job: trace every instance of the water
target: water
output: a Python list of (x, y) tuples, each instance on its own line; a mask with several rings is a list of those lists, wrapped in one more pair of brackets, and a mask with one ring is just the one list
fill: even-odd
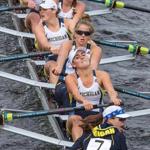
[[(96, 32), (94, 38), (100, 39), (101, 38), (105, 39), (128, 40), (135, 40), (146, 47), (150, 47), (150, 43), (149, 41), (150, 37), (149, 14), (125, 9), (116, 11), (114, 11), (113, 14), (108, 14), (103, 16), (99, 16), (92, 18), (95, 28)], [(112, 80), (114, 85), (120, 85), (123, 87), (127, 87), (135, 90), (144, 91), (150, 91), (150, 55), (145, 57), (139, 57), (132, 61), (127, 61), (111, 64), (101, 66), (101, 69), (108, 71), (111, 75)], [(34, 88), (21, 83), (11, 81), (0, 77), (0, 107), (19, 109), (24, 109), (37, 110), (41, 109), (41, 105), (37, 96)], [(150, 134), (149, 121), (148, 116), (138, 117), (129, 119), (127, 123), (129, 128), (127, 132), (127, 141), (129, 150), (149, 150), (150, 144)], [(53, 146), (44, 142), (39, 141), (26, 137), (5, 131), (0, 130), (0, 150), (8, 150), (19, 149), (24, 150), (28, 149), (35, 150), (39, 150), (58, 149)], [(39, 117), (41, 118), (29, 119), (24, 119), (15, 121), (11, 124), (19, 127), (47, 135), (52, 136), (53, 133), (47, 122), (45, 117)], [(7, 35), (3, 33), (0, 33), (0, 54), (6, 54), (19, 53), (22, 51), (18, 51), (19, 47), (17, 40), (14, 36)], [(120, 93), (119, 96), (124, 101), (125, 105), (127, 111), (130, 111), (142, 109), (150, 107), (150, 101)], [(26, 67), (25, 62), (19, 61), (17, 62), (11, 62), (0, 64), (1, 70), (23, 76), (28, 78), (28, 71)], [(127, 50), (124, 50), (102, 46), (103, 50), (103, 57), (107, 57), (128, 54)], [(0, 14), (0, 26), (4, 26), (6, 27), (13, 28), (12, 22), (9, 14)], [(149, 8), (148, 6), (150, 5), (149, 0), (131, 0), (124, 0), (133, 5)], [(88, 2), (88, 9), (97, 9), (100, 7), (94, 3)], [(7, 1), (1, 0), (0, 5), (7, 4)]]

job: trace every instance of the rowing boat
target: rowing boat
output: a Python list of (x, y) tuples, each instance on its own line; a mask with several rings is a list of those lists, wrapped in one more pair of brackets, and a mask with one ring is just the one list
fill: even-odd
[[(50, 141), (51, 140), (52, 143), (59, 145), (60, 142), (60, 145), (65, 146), (70, 146), (71, 144), (69, 141), (68, 143), (63, 141), (65, 139), (64, 135), (61, 130), (59, 124), (58, 126), (57, 118), (56, 120), (55, 116), (50, 116), (52, 117), (48, 117), (50, 122), (52, 126), (54, 131), (56, 134), (57, 135), (58, 139), (49, 139), (46, 141)], [(45, 91), (38, 87), (36, 89), (38, 93), (42, 103), (44, 109), (47, 110), (53, 107), (55, 106), (49, 105), (47, 96), (46, 95)], [(27, 66), (28, 66), (30, 71), (31, 77), (32, 78), (35, 80), (39, 80), (38, 76), (37, 76), (35, 67), (36, 66), (32, 65), (31, 61), (27, 61)], [(27, 53), (28, 51), (28, 47), (25, 40), (23, 38), (19, 38), (19, 42), (21, 45), (24, 51), (24, 53)], [(22, 26), (22, 25), (16, 16), (13, 15), (13, 19), (16, 26), (16, 29), (19, 31), (23, 31), (21, 30)], [(16, 128), (12, 128), (8, 126), (5, 126), (3, 127), (7, 130), (16, 130), (17, 133), (17, 130), (19, 134), (19, 132)], [(26, 132), (24, 130), (20, 130), (20, 132), (24, 133)], [(26, 133), (27, 135), (31, 135), (34, 133)], [(12, 5), (12, 4), (11, 0), (9, 0), (9, 4)], [(35, 135), (35, 136), (39, 137), (42, 135)], [(44, 139), (44, 137), (40, 138), (43, 139)], [(57, 140), (59, 139), (60, 139), (61, 140)]]
[[(29, 49), (31, 52), (30, 44), (31, 43), (32, 43), (31, 39), (28, 38), (34, 38), (34, 35), (29, 33), (24, 33), (24, 28), (23, 21), (20, 20), (22, 19), (26, 16), (24, 15), (22, 16), (23, 18), (19, 18), (17, 17), (21, 15), (15, 15), (17, 14), (13, 13), (12, 14), (13, 21), (16, 29), (16, 31), (8, 30), (10, 29), (5, 29), (6, 33), (12, 33), (17, 36), (18, 36), (19, 43), (22, 49), (24, 54), (29, 53)], [(47, 97), (46, 91), (42, 89), (39, 86), (35, 88), (41, 101), (42, 105), (44, 110), (49, 110), (55, 107), (55, 104), (53, 104), (53, 101)], [(51, 126), (52, 126), (54, 133), (56, 133), (57, 138), (61, 140), (65, 140), (66, 138), (63, 131), (62, 132), (62, 127), (58, 124), (61, 122), (58, 122), (58, 117), (52, 116), (48, 116), (48, 120), (49, 120)], [(37, 73), (36, 66), (29, 60), (27, 60), (26, 63), (29, 70), (29, 74), (30, 74), (32, 79), (36, 81), (38, 81), (40, 80), (38, 75)], [(111, 11), (107, 10), (97, 11), (91, 11), (91, 15), (100, 14), (111, 13)], [(14, 4), (12, 0), (8, 0), (9, 5), (10, 7), (14, 6)], [(4, 31), (4, 28), (0, 28), (1, 31)], [(55, 138), (53, 142), (53, 140), (50, 142), (55, 143), (55, 139), (57, 141)], [(28, 39), (23, 38), (25, 35)], [(134, 59), (134, 58), (132, 55), (131, 57)], [(35, 86), (35, 81), (34, 84)], [(90, 14), (89, 12), (88, 14)], [(7, 75), (8, 77), (8, 74)]]

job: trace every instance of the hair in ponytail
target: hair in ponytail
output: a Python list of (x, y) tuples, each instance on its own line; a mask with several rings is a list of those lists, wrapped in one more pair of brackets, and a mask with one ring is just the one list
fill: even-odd
[(103, 122), (103, 118), (102, 114), (98, 114), (96, 115), (92, 115), (88, 116), (82, 120), (83, 125), (82, 123), (81, 127), (82, 127), (84, 131), (93, 130), (91, 129), (98, 125), (102, 123)]

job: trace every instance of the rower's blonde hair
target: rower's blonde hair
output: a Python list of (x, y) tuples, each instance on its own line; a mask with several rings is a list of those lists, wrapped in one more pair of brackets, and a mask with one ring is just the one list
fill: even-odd
[(89, 31), (90, 31), (92, 35), (94, 33), (94, 29), (92, 24), (90, 23), (91, 21), (90, 16), (85, 14), (84, 14), (80, 20), (79, 20), (75, 26), (74, 32), (75, 31), (77, 31), (79, 29), (80, 25), (85, 25), (89, 27)]

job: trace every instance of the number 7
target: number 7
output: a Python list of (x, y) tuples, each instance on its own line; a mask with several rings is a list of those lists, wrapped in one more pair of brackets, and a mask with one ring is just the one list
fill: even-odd
[(100, 140), (96, 140), (94, 141), (100, 143), (100, 145), (97, 150), (101, 150), (100, 149), (103, 144), (105, 142)]

